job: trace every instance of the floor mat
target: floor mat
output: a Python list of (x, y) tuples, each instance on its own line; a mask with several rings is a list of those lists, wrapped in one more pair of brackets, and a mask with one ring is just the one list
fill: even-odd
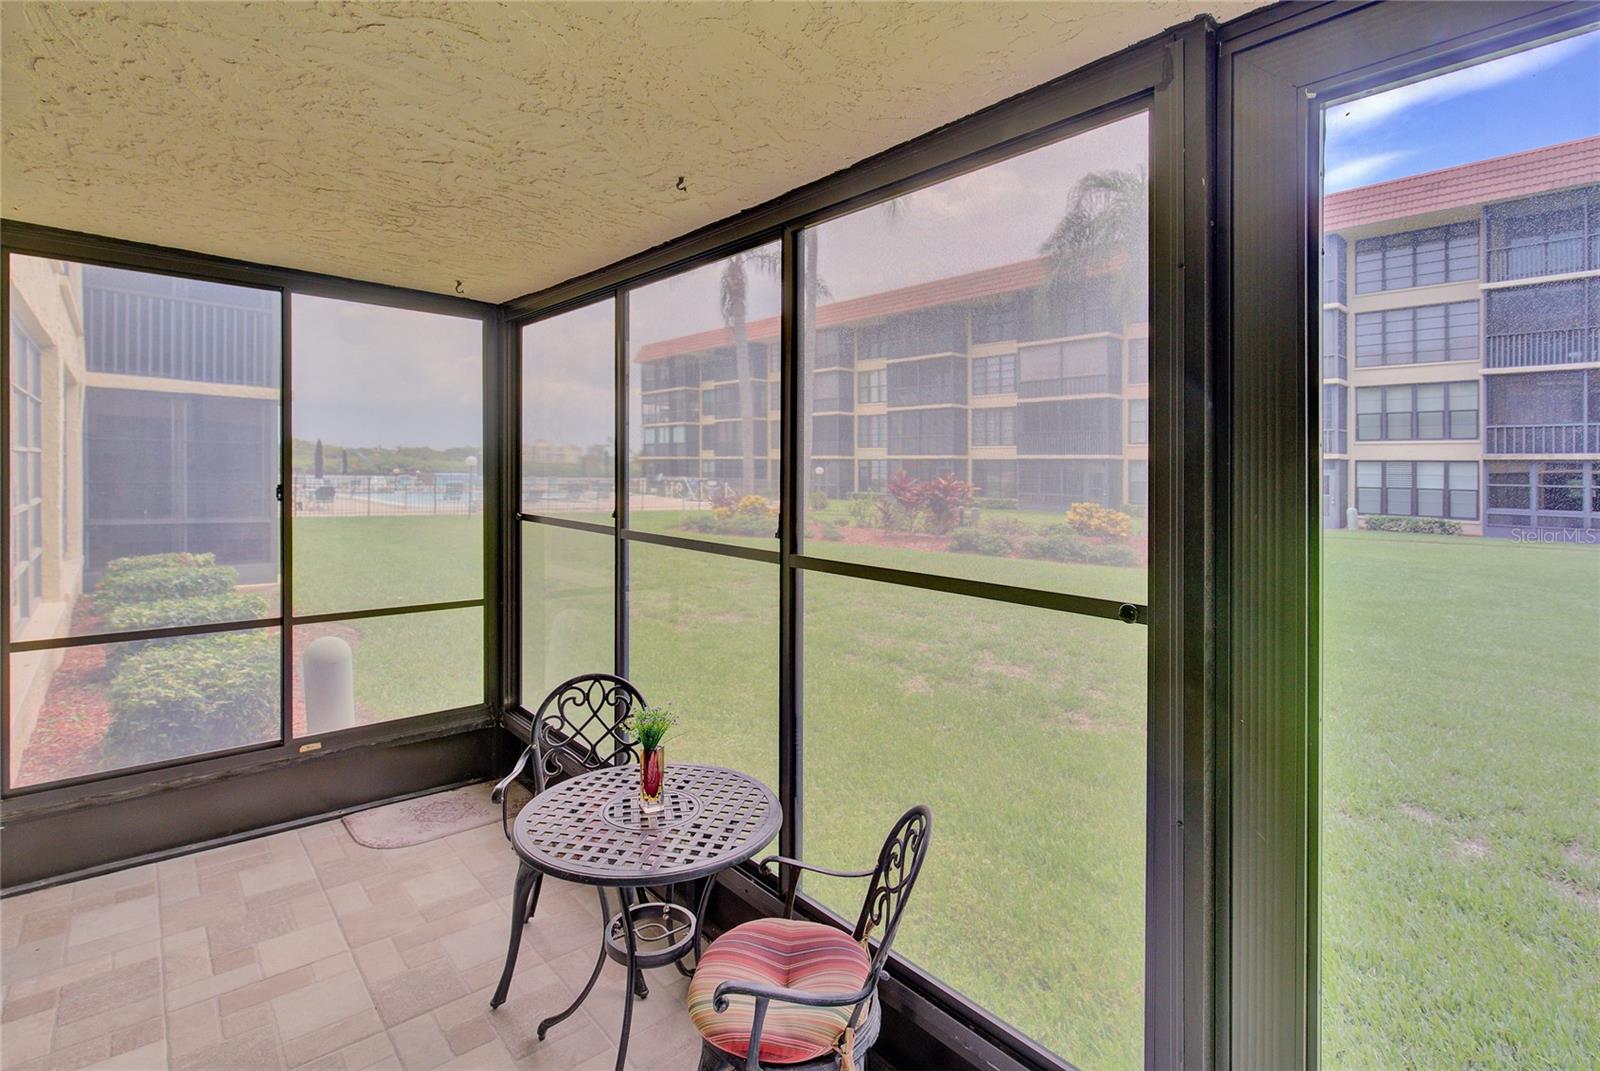
[[(501, 821), (501, 807), (489, 801), (494, 782), (483, 782), (374, 808), (345, 816), (343, 822), (354, 840), (364, 846), (374, 848), (399, 848), (417, 845), (459, 832)], [(509, 811), (514, 816), (530, 796), (519, 783), (510, 788)]]

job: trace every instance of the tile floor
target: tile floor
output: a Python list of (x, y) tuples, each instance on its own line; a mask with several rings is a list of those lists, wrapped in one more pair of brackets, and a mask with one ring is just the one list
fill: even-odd
[[(538, 1042), (536, 1022), (569, 1003), (592, 967), (599, 930), (599, 903), (593, 890), (546, 880), (535, 920), (526, 929), (510, 998), (498, 1011), (487, 1006), (505, 957), (515, 857), (494, 824), (414, 847), (382, 850), (359, 847), (338, 820), (0, 901), (0, 1066), (6, 1071), (102, 1068), (244, 1071), (248, 1069), (551, 1069), (573, 1071), (613, 1067), (620, 1025), (624, 970), (609, 962), (583, 1009)], [(684, 1010), (686, 983), (672, 967), (647, 973), (652, 995), (635, 1006), (629, 1066), (639, 1071), (695, 1068), (700, 1044)]]

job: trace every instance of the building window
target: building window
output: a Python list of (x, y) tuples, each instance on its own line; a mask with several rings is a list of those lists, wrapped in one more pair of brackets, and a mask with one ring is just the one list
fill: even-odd
[(851, 372), (839, 371), (817, 373), (812, 378), (813, 383), (812, 406), (814, 412), (848, 412), (853, 408), (852, 401), (853, 378)]
[(1144, 384), (1149, 382), (1150, 361), (1149, 356), (1149, 337), (1138, 337), (1127, 340), (1128, 356), (1127, 384)]
[(863, 491), (882, 492), (887, 486), (889, 461), (883, 460), (863, 460), (858, 463), (858, 473), (857, 490)]
[(1099, 393), (1114, 393), (1120, 391), (1120, 345), (1115, 339), (1094, 339), (1071, 342), (1049, 343), (1022, 348), (1018, 355), (1018, 392), (1020, 397), (1028, 398)]
[(961, 357), (937, 357), (923, 360), (897, 362), (890, 365), (887, 371), (888, 404), (895, 406), (958, 404), (966, 402), (966, 359)]
[(1577, 461), (1537, 461), (1533, 462), (1490, 462), (1487, 467), (1487, 524), (1516, 527), (1548, 527), (1600, 531), (1600, 463)]
[(836, 368), (848, 368), (854, 365), (854, 331), (849, 328), (820, 329), (816, 334), (815, 357), (814, 365), (815, 369)]
[(1478, 388), (1476, 380), (1458, 382), (1357, 388), (1357, 439), (1361, 441), (1426, 439), (1474, 439), (1478, 437)]
[(934, 455), (957, 456), (965, 454), (967, 449), (966, 409), (944, 408), (891, 412), (888, 416), (889, 451), (895, 455)]
[(1016, 441), (1015, 436), (1015, 407), (983, 409), (972, 409), (972, 443), (973, 447), (986, 446), (1014, 446)]
[(1141, 508), (1148, 505), (1148, 462), (1141, 460), (1129, 460), (1128, 465), (1128, 505)]
[(1590, 278), (1492, 290), (1486, 297), (1484, 350), (1487, 368), (1535, 367), (1600, 361), (1600, 278)]
[(702, 391), (701, 411), (703, 415), (711, 417), (736, 417), (740, 415), (740, 406), (739, 387), (726, 384)]
[(1356, 245), (1356, 288), (1358, 294), (1478, 279), (1479, 233), (1477, 221), (1472, 221), (1360, 240)]
[(848, 415), (818, 415), (813, 417), (813, 431), (812, 450), (814, 454), (821, 456), (845, 456), (853, 453), (852, 440), (852, 428), (853, 418)]
[(1133, 444), (1146, 444), (1149, 440), (1149, 403), (1147, 399), (1133, 399), (1128, 402), (1128, 443)]
[(974, 306), (971, 311), (971, 341), (976, 344), (1011, 341), (1021, 337), (1024, 307), (1029, 295), (1018, 294), (990, 303)]
[(1358, 462), (1356, 466), (1356, 504), (1358, 512), (1364, 515), (1414, 516), (1473, 520), (1478, 516), (1478, 470), (1476, 462), (1410, 461)]
[(1600, 185), (1593, 185), (1486, 207), (1487, 277), (1493, 282), (1600, 269), (1600, 198)]
[(27, 620), (42, 595), (43, 519), (42, 482), (42, 348), (13, 317), (10, 325), (11, 389), (11, 591), (13, 626)]
[(1367, 367), (1477, 359), (1479, 355), (1479, 307), (1476, 301), (1453, 303), (1356, 314), (1356, 362), (1358, 367)]
[(886, 372), (882, 369), (857, 373), (856, 382), (856, 399), (858, 404), (883, 404), (887, 399), (886, 383)]
[(1346, 261), (1347, 249), (1346, 239), (1337, 234), (1329, 234), (1323, 238), (1322, 255), (1323, 303), (1328, 304), (1347, 304), (1347, 265)]
[(1014, 501), (1017, 497), (1017, 462), (1010, 460), (973, 460), (972, 465), (972, 481), (977, 489), (977, 494), (983, 498)]
[(1085, 399), (1020, 404), (1018, 422), (1018, 454), (1053, 455), (1075, 455), (1092, 454), (1119, 455), (1122, 451), (1121, 421), (1122, 403), (1115, 399)]
[(1016, 385), (1017, 358), (1015, 354), (1002, 355), (976, 358), (972, 361), (971, 392), (974, 396), (1015, 393)]
[(1322, 411), (1323, 452), (1329, 454), (1344, 454), (1347, 450), (1348, 388), (1341, 384), (1323, 384)]
[(884, 448), (887, 443), (887, 417), (881, 414), (857, 417), (857, 446), (863, 448)]

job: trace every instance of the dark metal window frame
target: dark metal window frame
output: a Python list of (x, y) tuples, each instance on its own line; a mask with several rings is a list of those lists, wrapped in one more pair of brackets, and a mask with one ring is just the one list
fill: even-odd
[[(1214, 38), (1210, 23), (1198, 21), (981, 112), (731, 219), (578, 279), (507, 303), (507, 343), (513, 354), (517, 328), (611, 295), (618, 301), (615, 340), (618, 456), (627, 455), (627, 300), (630, 289), (777, 239), (782, 242), (782, 466), (779, 547), (769, 550), (632, 530), (622, 498), (615, 526), (507, 512), (507, 525), (554, 524), (613, 536), (615, 543), (615, 670), (627, 674), (628, 548), (637, 541), (772, 563), (779, 593), (778, 791), (787, 815), (779, 846), (793, 856), (803, 843), (801, 599), (805, 574), (817, 572), (1138, 623), (1150, 628), (1146, 880), (1146, 1062), (1150, 1067), (1203, 1066), (1209, 1062), (1211, 1008), (1208, 732), (1210, 616), (1206, 528), (1209, 492), (1209, 321), (1206, 265), (1210, 262)], [(800, 358), (801, 260), (806, 227), (992, 163), (1136, 111), (1150, 115), (1151, 217), (1151, 585), (1149, 606), (811, 557), (803, 546), (798, 504), (807, 485)], [(917, 1015), (940, 1019), (972, 1060), (998, 1066), (1065, 1067), (1070, 1065), (925, 972), (896, 958), (890, 978), (926, 1003)], [(508, 727), (526, 733), (528, 716), (513, 685), (517, 679), (516, 608), (520, 555), (510, 552), (503, 599)], [(520, 423), (506, 416), (501, 469), (514, 476)], [(520, 359), (507, 359), (501, 396), (520, 398)], [(618, 465), (619, 491), (626, 486), (625, 463)]]
[[(501, 403), (497, 390), (500, 359), (500, 312), (496, 306), (466, 299), (228, 259), (8, 220), (0, 233), (0, 281), (6, 321), (10, 321), (12, 255), (30, 256), (269, 291), (278, 295), (281, 324), (278, 475), (286, 489), (292, 469), (292, 296), (298, 294), (476, 319), (483, 324), (483, 391), (484, 571), (481, 597), (316, 614), (293, 613), (293, 496), (282, 494), (279, 510), (280, 613), (258, 620), (18, 641), (12, 639), (9, 588), (0, 598), (0, 658), (7, 666), (14, 653), (175, 636), (192, 636), (249, 629), (278, 628), (280, 645), (280, 723), (278, 740), (222, 752), (210, 752), (36, 785), (12, 786), (10, 779), (10, 695), (0, 696), (0, 773), (8, 822), (92, 807), (109, 793), (124, 798), (179, 789), (223, 777), (273, 769), (307, 754), (324, 755), (469, 730), (489, 724), (500, 706), (500, 531), (495, 519), (504, 513), (497, 449)], [(293, 628), (314, 623), (481, 607), (484, 627), (483, 702), (324, 734), (293, 736)], [(6, 332), (3, 373), (10, 379), (10, 331)], [(0, 551), (9, 563), (11, 532), (6, 531)], [(7, 465), (3, 492), (9, 502), (11, 474)]]
[(1595, 25), (1593, 4), (1491, 2), (1482, 3), (1281, 5), (1223, 27), (1219, 59), (1218, 226), (1217, 688), (1217, 745), (1216, 1065), (1305, 1069), (1318, 1065), (1319, 703), (1320, 461), (1318, 400), (1320, 391), (1321, 105), (1424, 76)]

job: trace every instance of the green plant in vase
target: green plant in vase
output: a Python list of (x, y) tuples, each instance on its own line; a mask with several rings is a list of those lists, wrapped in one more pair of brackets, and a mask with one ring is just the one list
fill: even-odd
[(644, 814), (659, 814), (664, 808), (665, 755), (662, 744), (665, 736), (677, 720), (676, 715), (666, 707), (646, 706), (631, 714), (626, 723), (626, 730), (639, 749), (640, 769), (640, 807)]

